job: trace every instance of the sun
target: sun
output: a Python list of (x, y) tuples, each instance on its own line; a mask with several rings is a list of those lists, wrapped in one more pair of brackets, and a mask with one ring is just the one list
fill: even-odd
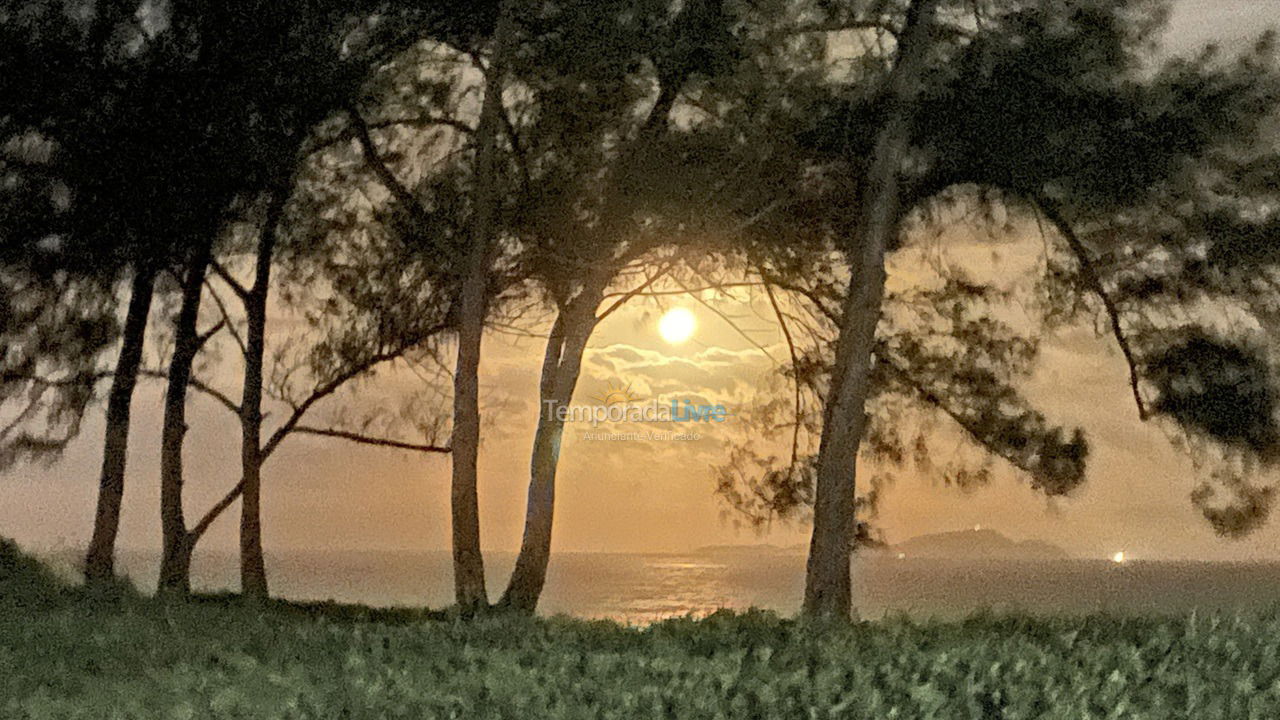
[(681, 344), (691, 338), (697, 328), (697, 322), (693, 313), (684, 308), (674, 308), (663, 315), (659, 321), (658, 326), (659, 333), (666, 342), (675, 345)]

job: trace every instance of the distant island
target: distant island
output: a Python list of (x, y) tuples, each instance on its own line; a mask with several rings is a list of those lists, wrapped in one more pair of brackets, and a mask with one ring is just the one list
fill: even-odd
[[(914, 537), (897, 544), (861, 550), (861, 554), (876, 557), (892, 557), (964, 560), (1070, 560), (1072, 555), (1059, 546), (1039, 540), (1015, 541), (994, 530), (978, 528), (974, 529), (928, 534)], [(702, 555), (761, 554), (770, 555), (804, 555), (807, 549), (805, 545), (780, 546), (768, 544), (746, 544), (742, 545), (716, 545), (700, 547), (695, 553)]]
[(983, 559), (1006, 560), (1069, 560), (1072, 556), (1062, 548), (1047, 542), (1036, 540), (1015, 541), (994, 530), (986, 529), (975, 529), (923, 535), (915, 537), (881, 551), (894, 555), (911, 558), (974, 560)]

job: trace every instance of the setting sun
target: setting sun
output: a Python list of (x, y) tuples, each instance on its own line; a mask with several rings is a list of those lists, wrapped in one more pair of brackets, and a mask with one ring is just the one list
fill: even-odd
[(680, 344), (688, 340), (695, 332), (697, 325), (696, 319), (692, 312), (684, 308), (674, 308), (663, 315), (660, 320), (658, 326), (659, 333), (664, 340), (671, 344)]

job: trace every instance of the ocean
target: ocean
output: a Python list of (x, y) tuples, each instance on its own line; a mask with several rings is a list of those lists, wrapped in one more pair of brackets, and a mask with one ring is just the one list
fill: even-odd
[[(1079, 614), (1100, 611), (1123, 614), (1255, 611), (1280, 607), (1280, 564), (1253, 564), (1133, 561), (1121, 564), (1096, 560), (1014, 561), (959, 561), (878, 557), (854, 559), (855, 605), (860, 616), (868, 620), (896, 613), (918, 618), (957, 618), (980, 611)], [(721, 608), (766, 608), (788, 616), (796, 613), (802, 600), (804, 557), (792, 554), (737, 551), (707, 554), (642, 554), (562, 553), (553, 557), (540, 612), (643, 623), (674, 616), (703, 615)], [(326, 600), (382, 606), (444, 607), (452, 601), (451, 562), (448, 552), (344, 551), (299, 551), (267, 554), (272, 595), (295, 600)], [(192, 583), (202, 591), (235, 590), (239, 582), (235, 555), (210, 552), (196, 554)], [(124, 551), (118, 561), (122, 571), (146, 592), (155, 587), (157, 553)], [(485, 561), (490, 595), (497, 600), (515, 558), (511, 553), (488, 553)]]

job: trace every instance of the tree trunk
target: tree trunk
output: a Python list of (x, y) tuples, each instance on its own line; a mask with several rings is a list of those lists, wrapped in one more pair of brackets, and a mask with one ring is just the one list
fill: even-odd
[(182, 452), (186, 431), (185, 406), (194, 360), (202, 343), (197, 326), (205, 274), (211, 259), (212, 239), (200, 241), (189, 253), (183, 279), (182, 304), (175, 325), (174, 349), (170, 362), (164, 408), (161, 447), (161, 492), (162, 558), (158, 594), (186, 596), (189, 592), (191, 542), (186, 526), (183, 508), (183, 475)]
[(850, 557), (856, 528), (855, 503), (857, 457), (866, 425), (865, 405), (869, 392), (873, 350), (885, 284), (884, 256), (889, 242), (898, 230), (900, 169), (909, 145), (911, 124), (920, 75), (929, 48), (928, 31), (938, 0), (916, 0), (911, 6), (888, 87), (886, 119), (877, 136), (861, 190), (861, 220), (853, 238), (850, 284), (845, 302), (818, 455), (813, 529), (807, 565), (803, 613), (809, 616), (849, 618), (852, 608)]
[(532, 453), (525, 525), (521, 548), (510, 580), (501, 602), (502, 607), (529, 614), (534, 612), (544, 586), (550, 557), (555, 496), (555, 482), (564, 424), (555, 411), (571, 402), (576, 387), (587, 342), (596, 324), (596, 310), (603, 292), (593, 286), (582, 291), (557, 318), (548, 339), (540, 385), (539, 414)]
[(270, 275), (277, 235), (276, 228), (288, 194), (279, 189), (272, 199), (262, 231), (256, 263), (254, 282), (244, 302), (247, 320), (244, 383), (241, 406), (242, 445), (241, 450), (243, 490), (240, 535), (241, 586), (244, 599), (255, 602), (265, 600), (269, 594), (262, 540), (260, 495), (262, 458), (261, 445), (263, 369)]
[(473, 612), (488, 604), (480, 542), (478, 495), (478, 451), (480, 431), (478, 375), (482, 336), (486, 311), (486, 276), (482, 259), (488, 254), (473, 250), (471, 256), (481, 255), (481, 262), (469, 257), (471, 266), (463, 290), (461, 302), (460, 325), (454, 384), (453, 430), (451, 439), (452, 461), (451, 495), (452, 537), (456, 602), (465, 612)]
[(476, 137), (476, 206), (471, 247), (466, 258), (460, 302), (458, 346), (454, 381), (451, 498), (452, 538), (456, 601), (462, 612), (470, 614), (488, 606), (480, 538), (478, 491), (478, 453), (480, 437), (479, 388), (478, 372), (484, 326), (487, 315), (489, 257), (498, 229), (497, 220), (499, 197), (497, 155), (506, 49), (511, 23), (509, 1), (501, 6), (494, 41), (494, 56), (486, 73), (484, 98)]
[(185, 599), (190, 593), (191, 564), (195, 538), (184, 531), (170, 540), (166, 539), (162, 554), (162, 560), (158, 584), (157, 596), (170, 599)]
[(148, 318), (154, 293), (155, 267), (148, 261), (137, 265), (132, 282), (130, 299), (122, 335), (122, 343), (108, 398), (103, 456), (94, 526), (84, 566), (85, 580), (88, 585), (103, 585), (114, 579), (114, 553), (123, 498), (132, 399), (142, 359)]

